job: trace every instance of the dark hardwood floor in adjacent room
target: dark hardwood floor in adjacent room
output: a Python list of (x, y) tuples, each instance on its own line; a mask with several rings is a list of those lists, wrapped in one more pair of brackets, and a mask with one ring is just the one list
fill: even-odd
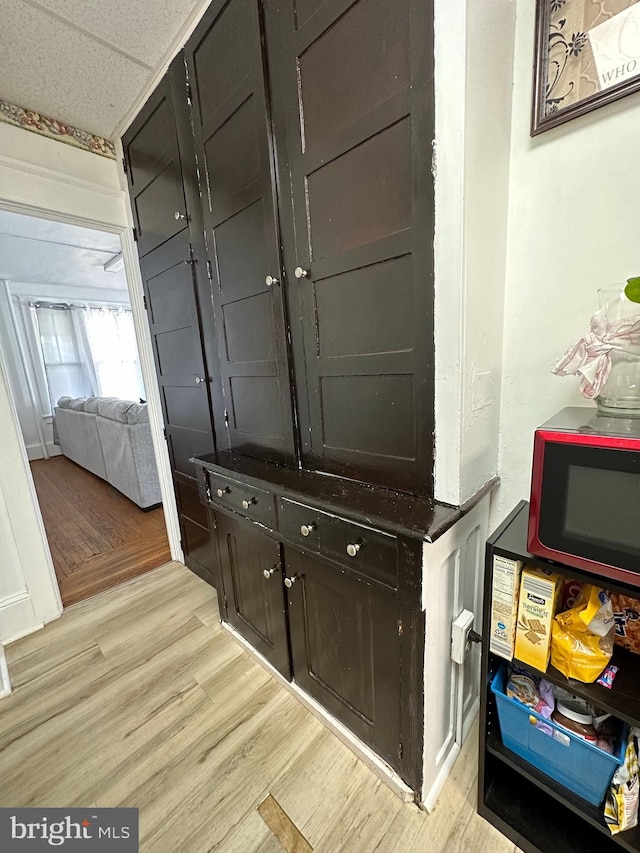
[(31, 461), (31, 468), (64, 606), (78, 602), (155, 568), (171, 560), (162, 507), (145, 513), (109, 484), (62, 456), (45, 460)]

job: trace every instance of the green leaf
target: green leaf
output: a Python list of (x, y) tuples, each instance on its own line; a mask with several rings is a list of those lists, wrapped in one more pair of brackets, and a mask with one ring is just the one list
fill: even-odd
[(631, 302), (640, 303), (640, 276), (636, 277), (628, 278), (625, 290), (625, 295)]

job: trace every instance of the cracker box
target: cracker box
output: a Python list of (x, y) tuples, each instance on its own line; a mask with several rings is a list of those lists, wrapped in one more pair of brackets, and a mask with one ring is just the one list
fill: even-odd
[(490, 651), (508, 660), (513, 660), (520, 579), (523, 562), (494, 554), (493, 561), (490, 639)]
[(562, 582), (558, 574), (526, 566), (522, 571), (521, 576), (515, 650), (515, 657), (524, 663), (530, 665), (543, 672), (547, 669), (550, 655), (552, 626)]

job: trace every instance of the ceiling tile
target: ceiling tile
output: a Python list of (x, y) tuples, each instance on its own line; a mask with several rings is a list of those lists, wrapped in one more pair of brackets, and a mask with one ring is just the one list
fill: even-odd
[(149, 71), (135, 62), (52, 17), (47, 13), (17, 0), (0, 0), (0, 98), (43, 113), (93, 133), (109, 138), (123, 115), (139, 94), (149, 77)]
[(53, 12), (151, 66), (157, 63), (198, 0), (102, 0), (98, 4), (85, 0), (28, 0)]
[(83, 248), (77, 248), (0, 234), (0, 280), (58, 285), (126, 289), (126, 277), (123, 271), (113, 273), (104, 271), (104, 265), (113, 257), (112, 253)]
[(51, 243), (63, 244), (70, 247), (85, 248), (104, 251), (111, 256), (120, 252), (120, 240), (117, 234), (106, 232), (41, 218), (0, 210), (0, 234)]

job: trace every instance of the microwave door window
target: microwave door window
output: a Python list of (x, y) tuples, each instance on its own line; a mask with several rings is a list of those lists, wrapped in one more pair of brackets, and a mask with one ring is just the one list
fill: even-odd
[(584, 543), (588, 547), (582, 552), (587, 556), (592, 556), (591, 547), (610, 549), (640, 556), (640, 474), (632, 472), (570, 464), (567, 471), (566, 500), (564, 519), (564, 535)]

